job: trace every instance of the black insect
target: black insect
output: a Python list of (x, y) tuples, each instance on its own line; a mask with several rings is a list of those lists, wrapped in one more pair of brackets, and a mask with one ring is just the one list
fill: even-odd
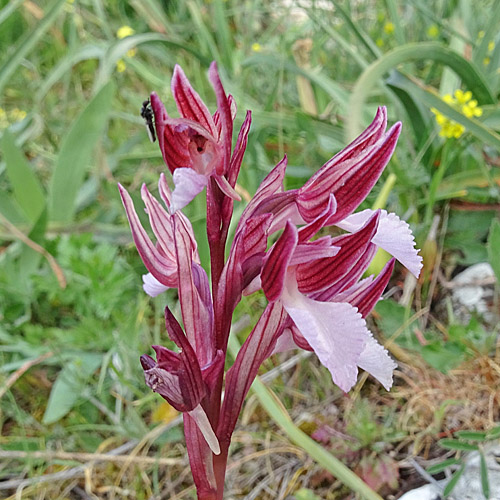
[(150, 104), (150, 100), (148, 99), (143, 102), (142, 107), (140, 113), (145, 122), (149, 138), (151, 142), (155, 142), (156, 138), (153, 120), (154, 116)]

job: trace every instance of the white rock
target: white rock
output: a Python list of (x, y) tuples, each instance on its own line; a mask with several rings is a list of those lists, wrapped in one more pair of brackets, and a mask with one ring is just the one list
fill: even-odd
[(399, 498), (399, 500), (441, 500), (442, 498), (438, 490), (434, 485), (429, 484), (419, 488), (409, 491)]

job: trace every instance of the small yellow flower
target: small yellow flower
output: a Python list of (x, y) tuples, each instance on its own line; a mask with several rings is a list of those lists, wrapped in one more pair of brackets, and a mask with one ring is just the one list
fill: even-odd
[(24, 120), (27, 114), (26, 112), (17, 108), (14, 108), (14, 109), (10, 111), (9, 116), (12, 121), (18, 122)]
[(122, 26), (118, 29), (116, 34), (118, 39), (122, 39), (129, 36), (133, 35), (135, 32), (135, 30), (129, 26), (125, 25), (123, 26)]
[(395, 28), (393, 23), (391, 22), (386, 22), (383, 28), (384, 32), (389, 35), (394, 33)]
[[(472, 91), (467, 91), (465, 92), (458, 88), (453, 95), (447, 94), (441, 99), (452, 107), (459, 111), (465, 116), (469, 118), (478, 117), (482, 115), (482, 110), (478, 105), (478, 101), (472, 98)], [(448, 138), (459, 138), (465, 131), (465, 127), (462, 125), (450, 119), (444, 115), (435, 108), (431, 108), (431, 112), (435, 114), (435, 118), (437, 123), (440, 127), (439, 135)]]
[(136, 55), (137, 51), (137, 49), (135, 48), (131, 48), (133, 49), (129, 49), (126, 53), (126, 56), (130, 58), (134, 57)]
[(482, 30), (478, 32), (478, 39), (480, 39), (484, 38), (485, 34), (485, 32), (486, 31)]
[(384, 44), (384, 40), (380, 37), (376, 39), (376, 42), (375, 42), (378, 47), (382, 47)]
[(257, 42), (252, 44), (251, 49), (254, 52), (261, 52), (262, 50), (262, 46), (258, 43)]
[(431, 38), (436, 38), (439, 36), (440, 32), (439, 28), (436, 24), (432, 24), (428, 29), (427, 31), (427, 35)]
[(116, 63), (116, 67), (118, 72), (120, 73), (124, 72), (126, 68), (126, 64), (125, 63), (122, 59), (119, 59)]
[[(457, 102), (462, 105), (467, 103), (472, 97), (472, 92), (468, 91), (464, 93), (462, 90), (458, 89), (454, 92), (454, 96)], [(449, 103), (453, 104), (453, 100)]]
[(494, 41), (490, 41), (488, 44), (488, 52), (492, 52), (494, 50), (495, 46), (495, 45)]
[(487, 66), (488, 65), (490, 64), (491, 60), (489, 57), (485, 57), (483, 60), (483, 65)]

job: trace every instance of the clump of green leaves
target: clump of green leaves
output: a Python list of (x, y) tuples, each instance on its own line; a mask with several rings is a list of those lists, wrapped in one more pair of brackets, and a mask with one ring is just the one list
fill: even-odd
[(463, 452), (478, 452), (480, 459), (480, 474), (482, 490), (485, 498), (490, 498), (490, 486), (488, 478), (488, 471), (485, 453), (485, 448), (487, 444), (500, 438), (500, 425), (488, 431), (471, 431), (465, 430), (456, 432), (453, 437), (440, 440), (438, 444), (446, 450), (453, 450), (457, 453), (454, 458), (450, 458), (432, 466), (426, 470), (431, 474), (437, 474), (442, 472), (451, 467), (455, 468), (456, 470), (444, 489), (443, 493), (445, 497), (451, 494), (465, 470), (465, 464)]

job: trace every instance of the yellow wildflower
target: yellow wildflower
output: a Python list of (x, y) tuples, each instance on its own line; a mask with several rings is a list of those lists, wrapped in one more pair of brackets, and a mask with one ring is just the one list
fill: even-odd
[(389, 35), (393, 33), (394, 33), (395, 28), (393, 23), (391, 22), (386, 22), (383, 28), (384, 32)]
[(16, 122), (24, 120), (27, 114), (26, 112), (17, 108), (14, 108), (14, 109), (10, 111), (9, 116), (11, 120)]
[(131, 58), (135, 56), (137, 52), (137, 49), (135, 48), (131, 48), (133, 49), (129, 49), (126, 53), (127, 57), (129, 57)]
[(480, 39), (484, 38), (485, 34), (485, 32), (486, 31), (482, 30), (478, 32), (478, 39)]
[(379, 38), (376, 39), (376, 42), (375, 42), (378, 47), (382, 47), (384, 44), (384, 43), (383, 39), (379, 37)]
[(491, 60), (489, 57), (485, 57), (483, 60), (483, 65), (487, 66), (488, 65), (490, 64)]
[(252, 44), (251, 48), (253, 52), (261, 52), (262, 50), (262, 46), (258, 43), (257, 42)]
[[(472, 92), (468, 91), (464, 92), (458, 88), (453, 95), (447, 94), (441, 99), (468, 118), (478, 117), (482, 115), (482, 110), (478, 105), (478, 101), (472, 98)], [(450, 119), (444, 115), (435, 108), (431, 108), (431, 112), (435, 114), (436, 121), (440, 128), (439, 135), (448, 138), (459, 138), (465, 131), (465, 127), (462, 125)]]
[(488, 52), (492, 52), (494, 50), (495, 46), (495, 45), (494, 41), (490, 41), (488, 44)]
[(436, 38), (439, 36), (440, 32), (439, 28), (436, 24), (432, 24), (428, 29), (427, 31), (427, 35), (431, 38)]
[(123, 59), (119, 59), (116, 63), (116, 67), (118, 72), (121, 73), (125, 71), (126, 67), (126, 65)]
[(135, 30), (129, 26), (125, 25), (123, 26), (122, 26), (118, 29), (116, 34), (118, 39), (122, 39), (129, 36), (133, 35), (135, 32)]

